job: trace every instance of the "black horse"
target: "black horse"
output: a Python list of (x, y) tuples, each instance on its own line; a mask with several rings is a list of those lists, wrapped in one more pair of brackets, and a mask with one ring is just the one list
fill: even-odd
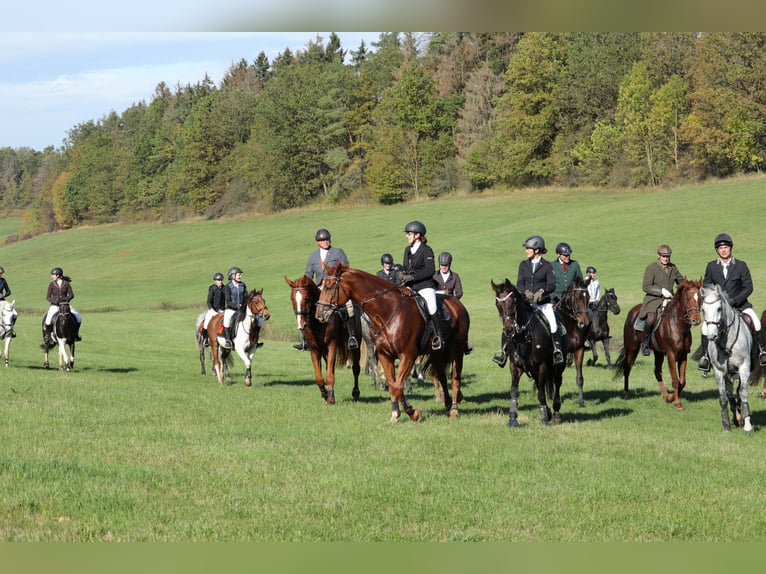
[(583, 389), (584, 385), (584, 380), (582, 372), (582, 366), (586, 343), (591, 327), (591, 319), (588, 305), (589, 299), (587, 288), (581, 278), (577, 277), (562, 294), (557, 310), (558, 316), (566, 329), (569, 352), (568, 357), (568, 366), (574, 364), (576, 371), (576, 383), (578, 387), (578, 403), (581, 408), (585, 406)]
[(613, 288), (605, 290), (603, 297), (591, 308), (593, 312), (592, 317), (591, 326), (588, 337), (588, 341), (593, 357), (587, 361), (587, 366), (594, 366), (598, 360), (598, 356), (596, 348), (596, 342), (601, 341), (603, 345), (607, 364), (610, 369), (612, 366), (609, 349), (610, 331), (608, 323), (608, 311), (619, 316), (620, 310), (617, 298)]
[(59, 370), (71, 371), (74, 365), (75, 357), (75, 345), (77, 338), (78, 330), (78, 326), (76, 318), (70, 311), (70, 307), (68, 303), (60, 303), (58, 312), (54, 316), (52, 320), (52, 336), (49, 343), (43, 343), (44, 355), (44, 368), (49, 369), (49, 350), (58, 345), (58, 366)]
[[(498, 284), (491, 281), (492, 288), (495, 294), (497, 308), (503, 325), (504, 339), (511, 372), (510, 407), (508, 426), (518, 427), (518, 387), (521, 374), (525, 373), (533, 379), (538, 396), (540, 417), (542, 424), (547, 425), (552, 418), (556, 423), (561, 421), (560, 408), (561, 404), (560, 391), (565, 363), (554, 365), (552, 339), (549, 328), (544, 317), (536, 311), (512, 283), (506, 278), (504, 283)], [(568, 341), (557, 332), (556, 336), (561, 337), (561, 349), (565, 354), (568, 350)], [(546, 397), (553, 401), (553, 417), (547, 403)]]

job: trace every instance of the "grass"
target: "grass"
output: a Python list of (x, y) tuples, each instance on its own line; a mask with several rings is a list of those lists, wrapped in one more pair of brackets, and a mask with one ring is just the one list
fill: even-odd
[[(736, 255), (749, 262), (757, 289), (751, 300), (759, 311), (766, 305), (766, 263), (758, 258), (762, 178), (702, 185), (665, 192), (623, 192), (546, 190), (466, 196), (399, 206), (307, 211), (226, 221), (83, 228), (1, 246), (0, 259), (22, 314), (11, 350), (11, 367), (0, 372), (0, 538), (7, 541), (314, 541), (353, 542), (762, 541), (766, 535), (760, 479), (766, 470), (763, 447), (766, 407), (761, 399), (751, 401), (756, 434), (722, 433), (715, 385), (691, 367), (680, 413), (661, 400), (647, 359), (640, 358), (631, 377), (632, 400), (622, 400), (622, 382), (603, 366), (585, 367), (585, 409), (578, 409), (573, 369), (565, 372), (562, 426), (541, 427), (530, 380), (521, 381), (520, 430), (507, 429), (509, 374), (489, 361), (499, 344), (499, 326), (489, 282), (515, 276), (526, 236), (543, 234), (551, 252), (558, 241), (568, 241), (581, 265), (596, 265), (603, 287), (614, 287), (624, 311), (620, 317), (610, 316), (616, 357), (624, 312), (641, 298), (640, 279), (658, 244), (668, 242), (681, 271), (696, 279), (713, 256), (712, 239), (723, 230), (733, 235)], [(429, 384), (416, 386), (410, 399), (425, 415), (424, 422), (390, 424), (388, 396), (361, 380), (362, 400), (351, 401), (351, 371), (340, 369), (335, 407), (324, 406), (314, 383), (308, 355), (291, 349), (298, 339), (284, 278), (302, 274), (316, 227), (327, 227), (354, 265), (375, 272), (381, 252), (389, 251), (399, 261), (405, 244), (403, 225), (414, 218), (426, 222), (434, 251), (450, 250), (463, 281), (475, 352), (466, 359), (461, 419), (449, 421)], [(231, 367), (235, 382), (220, 389), (211, 375), (201, 376), (191, 329), (214, 273), (234, 265), (244, 268), (247, 286), (262, 288), (272, 314), (254, 364), (252, 389), (243, 386), (244, 368), (237, 358)], [(39, 328), (50, 267), (58, 265), (74, 278), (75, 306), (85, 317), (74, 372), (43, 371)], [(713, 204), (727, 207), (712, 214), (701, 208)]]

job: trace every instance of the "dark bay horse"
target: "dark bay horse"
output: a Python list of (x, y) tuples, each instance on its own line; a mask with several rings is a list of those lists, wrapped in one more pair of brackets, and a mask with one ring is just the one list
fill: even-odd
[(598, 356), (596, 348), (596, 342), (601, 341), (603, 345), (605, 355), (608, 369), (612, 367), (612, 363), (609, 350), (610, 330), (608, 323), (608, 311), (618, 316), (621, 310), (619, 306), (617, 297), (613, 288), (606, 290), (601, 298), (592, 309), (592, 316), (591, 327), (588, 336), (588, 340), (593, 357), (587, 361), (587, 366), (594, 366), (598, 360)]
[[(719, 285), (701, 288), (702, 303), (701, 303), (704, 320), (701, 330), (707, 341), (707, 351), (718, 388), (723, 430), (730, 431), (731, 421), (727, 408), (731, 408), (734, 426), (742, 426), (745, 433), (752, 433), (753, 429), (750, 419), (749, 396), (749, 383), (756, 379), (759, 368), (757, 345), (749, 326), (742, 315), (732, 306), (726, 294)], [(737, 392), (734, 391), (734, 379), (738, 384)]]
[[(654, 352), (654, 374), (659, 386), (662, 397), (668, 402), (673, 402), (676, 409), (683, 410), (679, 396), (686, 383), (686, 373), (687, 359), (692, 343), (691, 327), (700, 324), (700, 290), (702, 283), (702, 277), (697, 281), (691, 281), (684, 277), (684, 281), (676, 290), (674, 295), (662, 312), (658, 313), (650, 340), (651, 348)], [(629, 311), (625, 321), (623, 333), (623, 349), (615, 364), (615, 377), (624, 376), (624, 398), (629, 398), (629, 376), (644, 337), (644, 333), (635, 329), (634, 325), (642, 304), (638, 304)], [(663, 380), (662, 367), (666, 356), (672, 382), (673, 391), (669, 393)]]
[[(247, 294), (243, 308), (234, 319), (232, 328), (236, 328), (236, 334), (232, 337), (233, 348), (245, 364), (246, 370), (244, 383), (246, 387), (251, 387), (251, 363), (257, 348), (262, 322), (270, 318), (270, 312), (262, 295), (262, 289), (252, 291)], [(208, 325), (208, 334), (213, 364), (213, 369), (217, 376), (219, 385), (223, 386), (225, 373), (228, 376), (228, 369), (224, 367), (230, 359), (231, 349), (224, 348), (221, 334), (224, 314), (220, 313), (211, 319)]]
[(61, 370), (71, 371), (74, 365), (75, 357), (75, 346), (77, 334), (77, 321), (74, 315), (70, 311), (69, 303), (62, 302), (52, 320), (52, 335), (50, 344), (43, 343), (44, 355), (44, 368), (49, 369), (49, 350), (55, 346), (58, 346), (58, 369)]
[[(320, 291), (318, 287), (310, 277), (303, 275), (294, 281), (285, 276), (285, 281), (291, 288), (291, 303), (297, 322), (297, 328), (301, 331), (308, 345), (314, 370), (315, 381), (323, 398), (327, 404), (335, 404), (335, 396), (334, 392), (336, 364), (344, 364), (350, 356), (354, 382), (352, 397), (355, 402), (360, 396), (358, 381), (360, 372), (360, 348), (348, 349), (348, 334), (345, 320), (336, 313), (325, 322), (320, 322), (316, 317), (316, 304), (319, 299)], [(356, 313), (357, 333), (363, 332), (360, 317)], [(326, 368), (324, 377), (322, 370), (323, 360)]]
[(558, 305), (558, 315), (563, 323), (567, 333), (568, 348), (576, 369), (576, 381), (578, 388), (578, 404), (581, 409), (585, 406), (583, 391), (584, 382), (582, 368), (586, 342), (590, 331), (591, 322), (589, 310), (589, 296), (587, 288), (581, 278), (577, 277), (573, 283), (562, 293), (561, 300)]
[[(335, 310), (342, 306), (350, 299), (359, 305), (370, 321), (372, 337), (378, 358), (386, 377), (391, 403), (391, 420), (396, 422), (400, 418), (399, 402), (412, 421), (418, 421), (421, 416), (420, 411), (411, 406), (404, 394), (404, 382), (419, 355), (426, 354), (426, 371), (440, 383), (444, 397), (444, 405), (451, 418), (458, 417), (458, 404), (463, 396), (460, 388), (465, 344), (467, 340), (470, 321), (467, 310), (455, 296), (437, 295), (437, 302), (444, 321), (444, 344), (440, 350), (433, 351), (427, 340), (428, 324), (414, 292), (366, 272), (342, 264), (328, 269), (324, 278), (316, 313), (320, 321), (328, 321)], [(447, 383), (447, 367), (451, 367), (451, 397)], [(398, 374), (394, 365), (398, 359)], [(446, 310), (448, 317), (443, 316)]]
[[(509, 427), (518, 427), (518, 388), (521, 375), (525, 373), (533, 379), (538, 398), (541, 423), (547, 425), (552, 420), (557, 423), (561, 421), (560, 406), (561, 406), (560, 389), (566, 362), (554, 366), (553, 359), (553, 348), (550, 331), (545, 318), (537, 312), (512, 283), (506, 278), (504, 283), (496, 284), (491, 280), (492, 289), (495, 294), (495, 303), (501, 320), (506, 342), (506, 351), (509, 361), (511, 375)], [(567, 353), (567, 339), (562, 339), (562, 352)], [(547, 398), (553, 402), (553, 417), (547, 403)]]

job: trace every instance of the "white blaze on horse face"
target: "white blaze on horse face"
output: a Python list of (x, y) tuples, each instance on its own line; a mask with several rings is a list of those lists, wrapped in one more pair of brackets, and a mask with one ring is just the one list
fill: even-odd
[(720, 299), (716, 298), (711, 300), (703, 299), (702, 306), (703, 314), (705, 318), (701, 328), (701, 334), (710, 339), (716, 338), (718, 333), (718, 323), (720, 322), (722, 309)]
[(302, 304), (303, 296), (302, 291), (295, 291), (295, 307), (297, 327), (299, 330), (303, 328), (303, 315), (299, 314), (302, 308)]

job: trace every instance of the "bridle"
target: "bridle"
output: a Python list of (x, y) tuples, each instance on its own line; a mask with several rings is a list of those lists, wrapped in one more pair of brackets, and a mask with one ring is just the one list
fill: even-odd
[[(577, 297), (577, 292), (583, 292), (587, 295), (587, 288), (581, 287), (572, 287), (572, 290), (565, 293), (565, 297), (561, 302), (558, 308), (564, 315), (573, 319), (579, 326), (580, 322), (577, 316), (584, 313), (587, 316), (588, 309), (586, 300), (585, 309), (581, 310), (576, 309)], [(567, 305), (563, 305), (564, 301), (568, 303)]]

